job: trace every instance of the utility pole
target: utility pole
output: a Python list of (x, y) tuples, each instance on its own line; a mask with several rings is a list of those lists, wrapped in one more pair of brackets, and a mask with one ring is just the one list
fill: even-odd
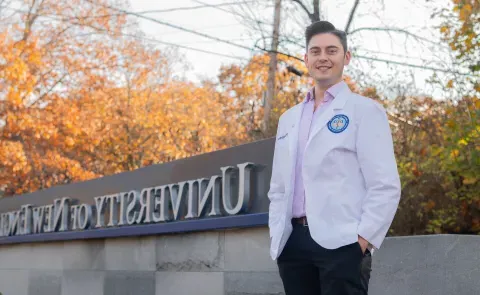
[(272, 106), (274, 100), (275, 94), (275, 81), (277, 66), (277, 53), (279, 42), (280, 19), (281, 9), (281, 0), (275, 0), (274, 11), (274, 21), (272, 41), (269, 56), (270, 57), (268, 75), (266, 97), (264, 107), (264, 117), (262, 127), (263, 134), (267, 134)]

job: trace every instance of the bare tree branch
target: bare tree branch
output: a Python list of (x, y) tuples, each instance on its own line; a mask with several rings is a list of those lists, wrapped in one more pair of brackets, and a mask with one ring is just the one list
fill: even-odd
[(357, 8), (360, 1), (361, 0), (356, 0), (353, 7), (352, 8), (350, 12), (349, 16), (345, 29), (345, 33), (348, 34), (349, 29), (354, 16)]
[[(252, 20), (256, 19), (256, 21), (254, 21), (254, 27), (261, 33), (263, 40), (264, 46), (266, 46), (266, 42), (267, 38), (263, 29), (261, 25), (261, 21), (255, 18), (255, 14), (252, 10), (250, 6), (250, 4), (249, 6), (245, 0), (244, 2), (246, 8), (247, 6), (247, 8), (252, 16), (253, 17), (247, 17), (247, 19), (251, 19)], [(242, 9), (245, 6), (241, 6)]]
[[(34, 7), (36, 3), (36, 1), (34, 0), (29, 8), (28, 12), (26, 16), (24, 33), (23, 36), (22, 41), (26, 41), (28, 38), (31, 32), (32, 27), (35, 21), (38, 17), (38, 10), (35, 14), (34, 9)], [(43, 0), (42, 3), (39, 5), (43, 4)]]
[(293, 2), (299, 4), (304, 11), (305, 11), (309, 18), (312, 23), (320, 20), (320, 15), (319, 0), (312, 0), (313, 2), (314, 11), (315, 12), (311, 13), (306, 6), (302, 1), (303, 0), (290, 0)]
[(65, 74), (61, 76), (52, 86), (37, 98), (33, 101), (29, 103), (28, 107), (32, 107), (39, 102), (43, 101), (43, 100), (47, 95), (53, 91), (56, 86), (62, 83), (66, 76), (67, 78), (68, 74), (68, 73)]
[(300, 5), (302, 8), (307, 14), (308, 15), (310, 16), (311, 14), (307, 7), (305, 5), (301, 0), (292, 0), (292, 2), (294, 2)]
[(195, 0), (191, 0), (194, 2), (205, 5), (205, 6), (217, 9), (240, 17), (254, 22), (260, 24), (272, 26), (274, 25), (272, 23), (268, 23), (255, 19), (247, 17), (246, 16), (236, 12), (221, 8), (216, 5), (209, 4), (201, 1)]
[(320, 21), (321, 17), (320, 16), (320, 4), (319, 4), (321, 0), (312, 0), (312, 2), (314, 10), (313, 14), (313, 18), (311, 18), (311, 22)]

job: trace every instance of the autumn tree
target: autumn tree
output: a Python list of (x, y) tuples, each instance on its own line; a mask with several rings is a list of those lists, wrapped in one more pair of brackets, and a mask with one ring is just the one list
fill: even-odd
[(69, 96), (69, 92), (82, 89), (82, 81), (89, 77), (93, 78), (116, 62), (115, 59), (101, 53), (105, 46), (100, 38), (85, 38), (83, 34), (94, 34), (101, 31), (104, 35), (118, 34), (120, 27), (124, 25), (125, 19), (120, 16), (114, 18), (102, 17), (90, 17), (94, 15), (103, 15), (107, 13), (101, 6), (87, 5), (81, 1), (24, 1), (20, 8), (11, 9), (17, 13), (17, 22), (3, 31), (0, 36), (2, 63), (0, 67), (1, 92), (5, 95), (0, 104), (0, 116), (2, 121), (0, 155), (3, 165), (0, 177), (2, 183), (7, 186), (6, 193), (12, 194), (44, 188), (57, 183), (67, 182), (72, 179), (80, 180), (94, 177), (96, 174), (82, 166), (79, 162), (61, 151), (58, 147), (71, 144), (71, 138), (61, 136), (56, 125), (56, 117), (69, 114), (55, 114), (47, 109), (57, 101), (76, 98)]
[(448, 96), (442, 100), (426, 97), (399, 95), (391, 104), (396, 115), (404, 120), (398, 122), (395, 131), (395, 148), (403, 185), (400, 208), (392, 228), (394, 234), (452, 233), (476, 234), (480, 232), (480, 144), (480, 111), (478, 67), (479, 46), (478, 39), (479, 1), (461, 1), (453, 0), (451, 9), (442, 9), (437, 14), (445, 20), (440, 29), (457, 62), (453, 65), (459, 69), (469, 68), (471, 74), (460, 75), (447, 72), (442, 80), (436, 73), (430, 82), (443, 87)]
[(0, 54), (3, 62), (0, 66), (1, 91), (6, 97), (0, 101), (1, 118), (0, 141), (0, 183), (7, 195), (20, 194), (61, 184), (137, 169), (146, 165), (169, 161), (231, 146), (244, 141), (246, 137), (243, 127), (239, 126), (229, 98), (216, 92), (213, 84), (208, 82), (198, 85), (173, 79), (171, 67), (174, 57), (144, 42), (133, 21), (115, 8), (126, 4), (109, 1), (25, 1), (21, 9), (17, 9), (18, 23), (11, 29), (5, 29), (0, 35)]
[(441, 10), (441, 14), (445, 21), (443, 23), (441, 27), (441, 32), (445, 40), (448, 44), (452, 51), (456, 53), (456, 57), (460, 62), (468, 64), (469, 69), (473, 72), (480, 72), (480, 44), (479, 39), (480, 29), (479, 25), (480, 21), (480, 1), (476, 0), (450, 0), (453, 7), (452, 11), (446, 8)]

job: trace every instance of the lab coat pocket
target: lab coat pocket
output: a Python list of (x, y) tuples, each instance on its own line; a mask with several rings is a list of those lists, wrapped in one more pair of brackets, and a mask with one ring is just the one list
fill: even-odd
[(355, 151), (355, 127), (350, 125), (347, 129), (339, 133), (334, 133), (327, 129), (324, 130), (324, 138), (326, 142), (328, 142), (332, 149), (344, 149), (352, 151)]

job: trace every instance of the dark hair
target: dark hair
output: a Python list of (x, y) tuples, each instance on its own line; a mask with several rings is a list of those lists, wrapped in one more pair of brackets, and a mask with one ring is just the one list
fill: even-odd
[(314, 36), (318, 34), (329, 33), (334, 35), (338, 37), (344, 49), (344, 52), (347, 52), (347, 39), (346, 34), (344, 31), (338, 30), (334, 27), (334, 25), (327, 21), (317, 21), (308, 26), (305, 31), (306, 45), (307, 49), (310, 41)]

